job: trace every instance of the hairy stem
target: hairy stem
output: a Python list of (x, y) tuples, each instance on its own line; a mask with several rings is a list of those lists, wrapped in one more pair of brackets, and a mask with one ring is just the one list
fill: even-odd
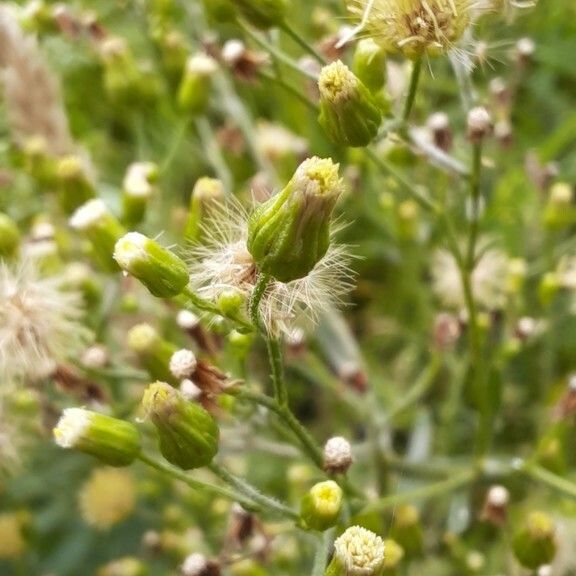
[(422, 58), (419, 58), (414, 61), (410, 81), (408, 93), (404, 105), (402, 116), (403, 122), (408, 122), (415, 100), (420, 79), (422, 70)]
[(297, 44), (306, 52), (321, 64), (325, 66), (326, 61), (324, 57), (318, 53), (318, 51), (312, 46), (303, 38), (292, 28), (284, 21), (279, 27), (284, 32)]

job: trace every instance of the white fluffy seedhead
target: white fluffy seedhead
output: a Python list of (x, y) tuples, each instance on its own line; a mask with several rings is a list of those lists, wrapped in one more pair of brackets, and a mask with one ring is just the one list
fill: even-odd
[(82, 294), (70, 287), (64, 276), (42, 276), (36, 261), (25, 259), (13, 266), (5, 262), (0, 262), (0, 376), (5, 380), (16, 378), (33, 378), (44, 377), (60, 362), (83, 349), (91, 333), (82, 323), (84, 313)]
[(200, 323), (200, 319), (197, 315), (192, 312), (188, 310), (180, 310), (177, 315), (176, 320), (177, 325), (181, 328), (185, 330), (190, 330), (196, 328)]
[[(221, 295), (232, 291), (241, 294), (248, 303), (257, 277), (257, 268), (247, 248), (248, 214), (238, 203), (232, 201), (215, 207), (211, 212), (211, 218), (204, 224), (203, 231), (204, 243), (191, 246), (189, 254), (191, 288), (201, 297), (216, 303)], [(321, 314), (332, 307), (341, 305), (345, 296), (354, 285), (354, 275), (349, 266), (351, 258), (347, 247), (331, 242), (327, 253), (307, 276), (287, 283), (272, 280), (260, 303), (260, 313), (263, 325), (270, 334), (289, 333), (296, 327), (315, 323)]]
[(490, 505), (499, 508), (507, 506), (509, 502), (510, 498), (510, 494), (507, 488), (503, 486), (499, 485), (495, 485), (490, 488), (487, 495), (487, 500)]

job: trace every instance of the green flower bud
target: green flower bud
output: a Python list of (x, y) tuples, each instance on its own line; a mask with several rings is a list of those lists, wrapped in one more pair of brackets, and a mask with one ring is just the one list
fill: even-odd
[(402, 547), (407, 557), (412, 558), (421, 555), (423, 548), (423, 533), (418, 509), (411, 505), (405, 505), (399, 507), (396, 511), (393, 524), (389, 535)]
[(148, 387), (144, 395), (143, 404), (147, 414), (157, 429), (160, 443), (160, 450), (165, 459), (171, 463), (185, 470), (198, 468), (209, 464), (217, 453), (219, 440), (219, 431), (216, 423), (212, 416), (200, 406), (185, 400), (179, 392), (164, 382), (156, 382)]
[(547, 515), (541, 512), (532, 512), (528, 517), (525, 525), (516, 534), (513, 541), (513, 547), (514, 553), (519, 562), (526, 568), (534, 570), (543, 565), (548, 564), (554, 559), (557, 547), (553, 522)]
[(17, 224), (7, 215), (3, 213), (0, 213), (0, 258), (5, 258), (7, 259), (13, 257), (18, 251), (20, 244), (20, 233)]
[(125, 225), (133, 227), (139, 224), (144, 218), (147, 207), (151, 198), (155, 191), (155, 186), (158, 176), (158, 168), (156, 164), (149, 162), (136, 162), (129, 166), (123, 181), (123, 195), (122, 200), (123, 204), (122, 215), (122, 220)]
[(318, 82), (320, 93), (320, 108), (319, 123), (336, 144), (354, 147), (367, 146), (376, 136), (382, 120), (382, 113), (377, 101), (364, 84), (340, 60), (322, 68)]
[(386, 54), (384, 49), (380, 46), (371, 38), (365, 38), (358, 41), (354, 55), (353, 62), (353, 72), (366, 87), (373, 93), (380, 91), (385, 87), (386, 81)]
[(24, 141), (22, 148), (24, 166), (27, 172), (42, 186), (49, 186), (51, 187), (57, 183), (57, 170), (58, 164), (56, 159), (49, 154), (46, 139), (40, 136), (32, 136)]
[(137, 232), (130, 232), (118, 240), (115, 245), (113, 257), (121, 268), (131, 275), (139, 279), (148, 289), (154, 295), (161, 298), (169, 298), (180, 294), (187, 286), (189, 279), (186, 263), (176, 255), (153, 240)]
[(107, 564), (98, 570), (96, 576), (148, 576), (148, 570), (145, 564), (139, 559), (132, 557), (124, 557)]
[(137, 355), (140, 365), (147, 371), (151, 378), (168, 382), (173, 385), (177, 385), (179, 381), (172, 374), (170, 370), (170, 361), (173, 355), (179, 348), (163, 339), (153, 327), (148, 324), (143, 323), (135, 326), (128, 332), (127, 341), (128, 348)]
[(218, 68), (216, 61), (207, 55), (200, 53), (190, 57), (187, 61), (182, 79), (177, 96), (177, 100), (180, 110), (192, 116), (203, 114), (208, 106), (211, 89), (211, 78)]
[(102, 200), (98, 199), (94, 199), (89, 201), (77, 209), (71, 217), (69, 222), (72, 228), (81, 232), (90, 241), (95, 258), (103, 267), (109, 270), (118, 270), (117, 266), (112, 257), (114, 247), (117, 241), (126, 232), (120, 223), (110, 212)]
[(96, 457), (103, 462), (112, 466), (126, 466), (131, 464), (136, 458), (140, 452), (140, 437), (137, 428), (131, 423), (98, 413), (79, 408), (69, 408), (64, 410), (63, 414), (53, 432), (56, 443), (63, 448), (71, 448)]
[(104, 67), (104, 87), (111, 101), (117, 104), (132, 106), (139, 101), (142, 94), (143, 86), (142, 75), (131, 51), (124, 39), (117, 37), (110, 37), (101, 43), (100, 49)]
[(303, 162), (285, 188), (255, 210), (249, 220), (249, 226), (247, 247), (257, 265), (262, 273), (267, 274), (282, 282), (286, 282), (306, 276), (325, 255), (329, 247), (331, 214), (343, 187), (338, 171), (339, 166), (330, 159), (321, 159), (314, 157)]
[(333, 481), (329, 480), (324, 482), (316, 483), (301, 500), (300, 517), (301, 522), (304, 528), (314, 530), (323, 531), (333, 526), (337, 523), (341, 508), (343, 494), (341, 488)]
[(83, 165), (82, 161), (79, 157), (71, 155), (60, 159), (57, 165), (57, 177), (59, 192), (60, 203), (66, 214), (70, 214), (88, 201), (96, 196), (94, 185), (90, 180)]
[(286, 15), (289, 5), (288, 0), (236, 0), (235, 5), (240, 12), (250, 23), (259, 28), (265, 29), (280, 25), (282, 24)]
[(383, 540), (374, 533), (359, 526), (353, 526), (345, 531), (334, 543), (335, 552), (331, 562), (325, 572), (325, 576), (380, 576), (385, 560), (385, 545)]
[(559, 230), (568, 227), (576, 221), (576, 208), (573, 203), (574, 196), (572, 188), (570, 184), (562, 182), (557, 182), (551, 187), (549, 198), (543, 213), (543, 222), (546, 227), (553, 230)]
[(197, 180), (193, 188), (190, 200), (189, 212), (185, 230), (185, 237), (187, 241), (200, 241), (202, 234), (202, 225), (205, 220), (210, 214), (211, 208), (219, 205), (224, 197), (224, 188), (222, 182), (217, 179), (206, 177), (202, 177)]
[(385, 556), (382, 576), (397, 576), (398, 572), (398, 567), (404, 556), (404, 550), (398, 543), (391, 539), (387, 539), (384, 543), (385, 551)]
[(204, 4), (206, 12), (209, 16), (218, 22), (228, 21), (233, 19), (236, 14), (233, 2), (233, 0), (204, 0)]

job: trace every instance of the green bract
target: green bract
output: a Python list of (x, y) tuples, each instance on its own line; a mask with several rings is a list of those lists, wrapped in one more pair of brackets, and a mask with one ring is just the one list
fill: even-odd
[(282, 282), (288, 282), (306, 276), (325, 255), (329, 247), (331, 214), (343, 187), (338, 171), (339, 166), (330, 159), (322, 159), (315, 157), (303, 162), (285, 188), (259, 207), (249, 219), (248, 249), (262, 273), (267, 274)]
[(382, 112), (378, 102), (365, 85), (339, 60), (322, 69), (318, 83), (320, 94), (320, 107), (319, 122), (332, 140), (337, 144), (354, 147), (367, 146), (376, 136), (382, 120)]
[(198, 468), (209, 464), (217, 453), (219, 441), (219, 429), (213, 417), (202, 407), (186, 400), (179, 392), (168, 384), (163, 382), (157, 382), (150, 385), (144, 394), (143, 405), (148, 415), (157, 429), (159, 440), (160, 451), (167, 461), (185, 470)]

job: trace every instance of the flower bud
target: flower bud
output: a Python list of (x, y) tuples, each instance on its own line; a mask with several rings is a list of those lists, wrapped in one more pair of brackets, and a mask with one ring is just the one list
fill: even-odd
[(103, 462), (112, 466), (128, 466), (136, 459), (140, 451), (140, 438), (139, 433), (135, 426), (131, 423), (94, 412), (79, 408), (69, 408), (65, 410), (53, 432), (56, 443), (63, 448), (71, 448), (96, 457)]
[(320, 92), (320, 112), (318, 120), (320, 124), (334, 142), (341, 145), (356, 147), (368, 145), (376, 136), (382, 120), (382, 113), (375, 98), (364, 84), (339, 60), (323, 68), (319, 76), (318, 85)]
[(492, 132), (492, 119), (487, 109), (483, 107), (475, 107), (469, 111), (467, 119), (467, 132), (469, 140), (475, 143), (480, 143)]
[(162, 298), (169, 298), (180, 294), (187, 286), (189, 279), (186, 263), (176, 255), (153, 240), (137, 232), (130, 232), (118, 240), (115, 245), (113, 257), (122, 269), (140, 280), (154, 296)]
[(105, 268), (109, 270), (117, 270), (117, 266), (112, 257), (115, 244), (120, 237), (126, 232), (118, 220), (110, 212), (102, 200), (98, 199), (94, 199), (89, 201), (76, 210), (71, 217), (69, 222), (72, 228), (81, 232), (90, 241), (94, 255), (98, 262)]
[(333, 437), (328, 440), (324, 447), (324, 469), (327, 473), (332, 474), (346, 473), (353, 461), (350, 443), (344, 437)]
[(353, 72), (359, 79), (371, 92), (375, 93), (384, 88), (386, 81), (386, 54), (383, 48), (376, 43), (372, 38), (364, 38), (358, 41), (354, 55), (353, 62)]
[(398, 576), (398, 568), (400, 563), (404, 557), (404, 550), (398, 543), (391, 539), (384, 540), (385, 554), (384, 564), (382, 576)]
[(132, 557), (124, 557), (109, 563), (102, 567), (96, 574), (96, 576), (146, 576), (148, 572), (146, 565), (139, 559)]
[(338, 174), (338, 166), (329, 159), (321, 159), (314, 157), (303, 162), (285, 188), (255, 210), (249, 220), (248, 240), (247, 245), (248, 249), (261, 272), (270, 275), (283, 283), (306, 276), (325, 255), (330, 243), (330, 224), (332, 211), (344, 185)]
[(442, 150), (447, 152), (451, 149), (453, 141), (453, 134), (450, 125), (450, 120), (448, 116), (445, 112), (436, 112), (430, 116), (427, 122), (427, 126), (431, 133), (435, 145)]
[(543, 220), (546, 227), (553, 230), (558, 230), (568, 227), (576, 221), (576, 209), (573, 202), (574, 198), (573, 190), (570, 184), (563, 182), (557, 182), (551, 188), (548, 201), (543, 212)]
[(496, 485), (491, 487), (486, 495), (481, 516), (482, 520), (489, 522), (497, 526), (501, 526), (506, 522), (510, 495), (509, 491), (503, 486)]
[(60, 203), (66, 214), (70, 214), (88, 201), (96, 196), (94, 185), (90, 180), (83, 165), (82, 160), (76, 156), (70, 155), (59, 160), (57, 167), (57, 178), (59, 191)]
[(148, 372), (151, 378), (160, 379), (176, 386), (179, 380), (173, 376), (170, 370), (170, 362), (173, 355), (177, 349), (173, 344), (164, 340), (153, 327), (148, 324), (142, 323), (135, 326), (128, 332), (127, 342), (128, 348), (137, 354), (140, 365)]
[(418, 509), (410, 505), (403, 505), (398, 508), (394, 517), (394, 522), (390, 532), (391, 537), (403, 548), (407, 557), (412, 558), (421, 555), (423, 548), (423, 533)]
[(200, 53), (190, 57), (187, 61), (177, 96), (178, 105), (181, 111), (192, 116), (203, 114), (208, 106), (211, 90), (211, 78), (218, 68), (216, 61), (206, 54)]
[(315, 484), (301, 500), (300, 519), (303, 527), (307, 529), (314, 530), (323, 531), (333, 526), (337, 523), (341, 508), (343, 494), (341, 488), (333, 481), (329, 480)]
[(210, 463), (218, 451), (219, 431), (216, 422), (208, 412), (201, 407), (185, 400), (179, 392), (164, 382), (156, 382), (148, 387), (144, 394), (143, 405), (148, 415), (158, 430), (160, 451), (167, 461), (185, 470), (201, 467)]
[(514, 553), (519, 562), (525, 567), (529, 569), (535, 570), (540, 566), (551, 563), (555, 556), (557, 547), (553, 522), (547, 515), (541, 512), (532, 512), (528, 517), (525, 524), (516, 534), (513, 541), (513, 547)]
[(17, 224), (7, 215), (0, 212), (0, 258), (7, 259), (12, 258), (18, 251), (20, 244), (20, 233)]
[(235, 5), (240, 12), (250, 23), (259, 28), (265, 29), (282, 24), (285, 16), (289, 7), (288, 0), (236, 0)]
[(212, 209), (218, 206), (224, 198), (224, 188), (222, 182), (217, 179), (204, 177), (197, 180), (192, 191), (189, 208), (189, 212), (185, 230), (185, 237), (187, 241), (200, 241), (202, 234), (202, 225), (209, 216)]
[(180, 569), (182, 576), (218, 576), (220, 573), (220, 569), (218, 563), (205, 557), (202, 553), (193, 553), (186, 557)]
[(325, 572), (325, 576), (380, 576), (385, 560), (385, 545), (383, 540), (378, 536), (370, 531), (358, 526), (354, 526), (347, 529), (334, 543), (335, 552), (331, 562)]
[(140, 223), (144, 218), (146, 209), (155, 189), (154, 185), (158, 177), (158, 169), (157, 165), (151, 162), (136, 162), (129, 166), (123, 181), (122, 214), (122, 220), (125, 225), (129, 227), (133, 227)]

